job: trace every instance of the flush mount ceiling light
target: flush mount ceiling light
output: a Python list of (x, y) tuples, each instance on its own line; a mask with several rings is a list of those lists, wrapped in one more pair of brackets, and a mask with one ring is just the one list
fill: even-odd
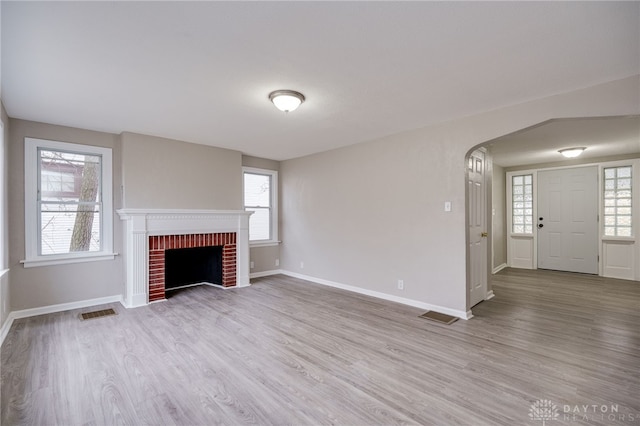
[(558, 152), (562, 154), (564, 157), (569, 158), (573, 158), (577, 157), (582, 154), (582, 152), (587, 148), (583, 147), (575, 147), (573, 148), (568, 148), (559, 150)]
[(288, 90), (277, 90), (269, 94), (269, 98), (274, 105), (279, 109), (284, 112), (289, 112), (294, 110), (298, 108), (305, 100), (304, 95), (296, 91)]

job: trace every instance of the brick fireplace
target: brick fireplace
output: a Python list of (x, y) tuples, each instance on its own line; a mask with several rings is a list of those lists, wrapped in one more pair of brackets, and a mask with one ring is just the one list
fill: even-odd
[(222, 246), (222, 288), (249, 286), (249, 249), (248, 222), (251, 212), (239, 211), (195, 210), (166, 210), (122, 209), (117, 211), (121, 218), (125, 223), (125, 292), (122, 303), (128, 308), (142, 306), (165, 298), (165, 280), (164, 271), (166, 250), (175, 249), (217, 246)]
[(220, 284), (224, 287), (231, 287), (236, 285), (236, 232), (229, 233), (190, 234), (186, 235), (168, 235), (150, 236), (148, 241), (149, 265), (148, 281), (149, 283), (149, 302), (161, 300), (165, 299), (165, 251), (175, 249), (196, 248), (218, 246), (222, 246), (222, 283), (215, 283)]

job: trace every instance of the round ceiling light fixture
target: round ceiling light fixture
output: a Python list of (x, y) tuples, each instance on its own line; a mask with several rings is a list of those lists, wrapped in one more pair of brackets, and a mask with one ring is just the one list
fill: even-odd
[(296, 91), (290, 90), (277, 90), (269, 93), (269, 98), (274, 105), (280, 110), (284, 112), (288, 112), (293, 111), (299, 107), (305, 100), (304, 95)]
[(558, 152), (567, 158), (573, 158), (577, 157), (582, 154), (585, 149), (586, 151), (586, 147), (575, 147), (573, 148), (568, 148), (559, 150)]

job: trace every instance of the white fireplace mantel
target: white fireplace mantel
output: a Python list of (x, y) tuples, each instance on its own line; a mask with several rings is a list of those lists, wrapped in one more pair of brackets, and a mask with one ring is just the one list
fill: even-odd
[(122, 220), (126, 222), (125, 231), (126, 287), (124, 301), (125, 306), (129, 308), (147, 305), (149, 301), (148, 270), (148, 237), (158, 235), (175, 235), (236, 232), (236, 287), (249, 286), (249, 216), (253, 213), (239, 210), (197, 210), (175, 209), (121, 209), (116, 211)]

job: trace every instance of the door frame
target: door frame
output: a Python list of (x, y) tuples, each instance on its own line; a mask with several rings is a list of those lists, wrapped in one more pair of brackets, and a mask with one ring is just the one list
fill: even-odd
[(493, 165), (490, 153), (484, 146), (476, 146), (467, 152), (464, 160), (465, 214), (465, 240), (466, 262), (466, 307), (468, 318), (472, 317), (471, 309), (470, 305), (471, 301), (470, 297), (472, 281), (471, 276), (471, 254), (469, 248), (470, 243), (469, 226), (470, 197), (469, 188), (469, 161), (472, 154), (476, 151), (480, 150), (485, 154), (484, 171), (484, 183), (485, 189), (484, 193), (485, 203), (485, 225), (487, 234), (487, 248), (484, 261), (486, 266), (486, 294), (483, 300), (488, 300), (494, 297), (491, 281), (493, 268), (492, 267), (493, 240), (492, 239), (492, 206), (491, 202), (492, 198), (492, 181)]
[[(640, 208), (636, 207), (640, 205), (640, 158), (629, 158), (629, 159), (595, 162), (586, 162), (582, 164), (540, 168), (532, 168), (505, 172), (505, 194), (507, 230), (507, 266), (524, 269), (537, 269), (537, 231), (531, 238), (531, 249), (533, 254), (530, 265), (515, 265), (512, 252), (514, 242), (522, 236), (512, 234), (511, 199), (512, 195), (511, 186), (511, 177), (515, 175), (533, 174), (534, 210), (534, 223), (537, 218), (537, 171), (571, 169), (592, 166), (598, 166), (598, 180), (597, 184), (598, 198), (598, 209), (597, 213), (599, 218), (598, 225), (598, 276), (627, 279), (640, 280)], [(633, 169), (633, 179), (632, 186), (634, 205), (633, 221), (634, 225), (634, 236), (629, 238), (623, 237), (603, 237), (602, 220), (604, 211), (603, 194), (603, 168), (631, 165)], [(633, 277), (622, 278), (605, 274), (606, 251), (609, 246), (625, 244), (629, 246)]]
[[(550, 203), (548, 190), (544, 177), (554, 173), (563, 176), (561, 187), (562, 194), (567, 195), (568, 188), (566, 179), (573, 176), (574, 171), (583, 170), (577, 173), (584, 173), (584, 177), (580, 184), (585, 194), (589, 196), (583, 200), (588, 203), (583, 208), (589, 206), (594, 207), (594, 211), (585, 211), (583, 230), (586, 239), (585, 243), (589, 242), (589, 255), (585, 259), (585, 264), (578, 266), (565, 258), (554, 265), (541, 266), (541, 261), (555, 263), (547, 258), (549, 245), (544, 243), (545, 237), (549, 238), (548, 229), (540, 229), (546, 221), (541, 222), (534, 219), (534, 229), (537, 239), (536, 249), (537, 255), (536, 269), (542, 269), (591, 274), (600, 274), (599, 250), (601, 225), (599, 220), (601, 207), (600, 187), (601, 175), (600, 167), (585, 165), (581, 167), (571, 167), (555, 169), (541, 169), (537, 171), (538, 189), (532, 200), (537, 205), (538, 217), (548, 215), (539, 209), (542, 201)], [(572, 228), (567, 218), (563, 216), (560, 233)], [(561, 200), (561, 206), (572, 206), (572, 210), (576, 208), (576, 204), (566, 204)], [(561, 248), (568, 241), (564, 241), (560, 244)], [(546, 222), (547, 228), (552, 225)], [(593, 180), (595, 176), (595, 186)]]

